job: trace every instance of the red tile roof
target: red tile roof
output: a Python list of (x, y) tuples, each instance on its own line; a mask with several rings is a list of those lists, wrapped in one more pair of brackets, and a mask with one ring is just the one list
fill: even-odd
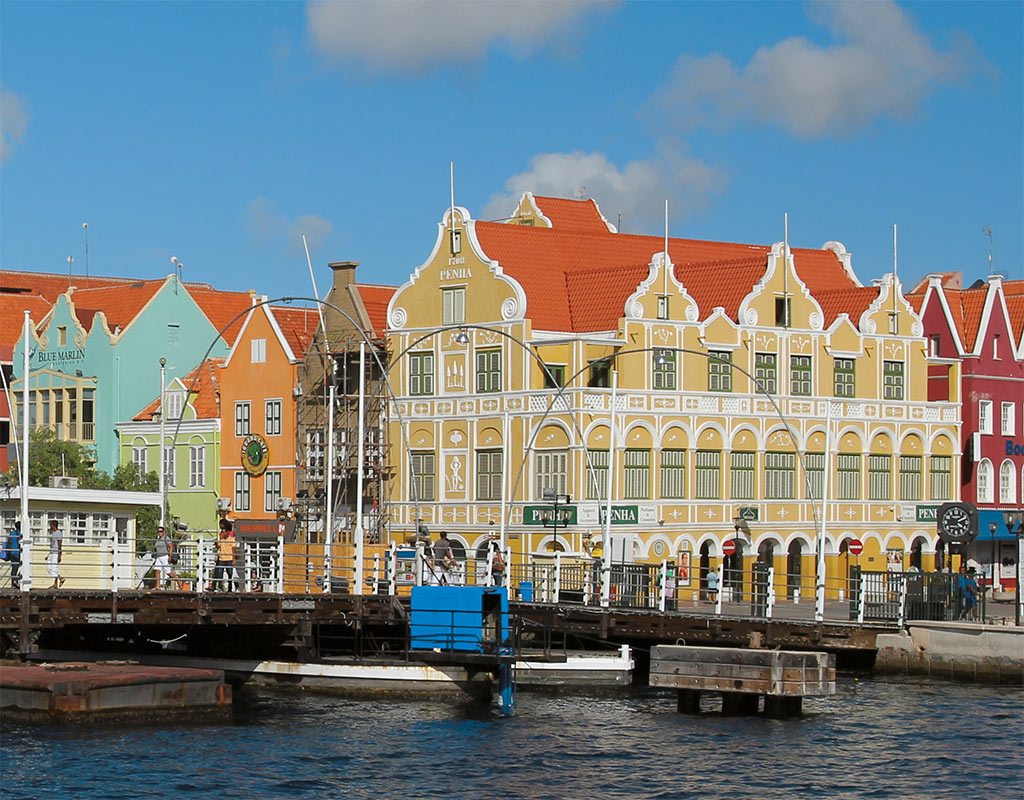
[(858, 326), (861, 316), (878, 297), (880, 293), (880, 287), (869, 286), (856, 288), (821, 292), (814, 295), (823, 310), (825, 327), (828, 328), (840, 314), (845, 313), (849, 315), (850, 321), (854, 326)]
[(578, 200), (534, 195), (534, 200), (541, 213), (550, 220), (552, 227), (562, 230), (571, 229), (578, 232), (588, 232), (602, 234), (607, 234), (609, 230), (607, 223), (602, 217), (594, 199)]
[(13, 348), (20, 339), (22, 335), (24, 324), (24, 311), (29, 310), (32, 324), (37, 327), (39, 322), (47, 315), (52, 307), (52, 303), (42, 296), (37, 294), (16, 294), (0, 293), (0, 346)]
[(0, 270), (0, 291), (15, 289), (27, 290), (32, 293), (40, 295), (47, 299), (51, 304), (72, 286), (84, 289), (137, 283), (137, 279), (74, 275), (70, 276), (57, 273), (51, 273), (11, 270)]
[(246, 318), (245, 311), (251, 307), (254, 301), (254, 294), (250, 292), (232, 292), (216, 290), (207, 285), (185, 284), (191, 296), (215, 328), (221, 332), (229, 347), (234, 343)]
[(113, 331), (117, 328), (125, 329), (157, 293), (164, 284), (162, 279), (75, 290), (71, 297), (80, 324), (88, 330), (96, 313), (103, 311), (109, 329)]
[[(624, 303), (645, 275), (653, 255), (665, 249), (663, 237), (610, 233), (591, 201), (571, 201), (536, 197), (537, 206), (552, 220), (552, 228), (477, 221), (474, 230), (486, 255), (499, 262), (504, 272), (522, 284), (528, 299), (528, 313), (536, 329), (578, 332), (615, 329), (624, 312)], [(770, 250), (769, 246), (670, 238), (669, 249), (676, 276), (699, 304), (701, 318), (705, 318), (719, 305), (735, 320), (740, 302), (764, 274)], [(858, 289), (832, 250), (792, 249), (797, 272), (812, 293)]]
[[(224, 363), (223, 359), (208, 359), (198, 366), (182, 379), (182, 383), (188, 388), (198, 419), (220, 419), (220, 395), (219, 372)], [(159, 397), (157, 397), (141, 411), (133, 417), (133, 421), (151, 421), (159, 406)]]
[(356, 288), (368, 315), (372, 330), (370, 335), (374, 338), (381, 338), (387, 326), (386, 316), (387, 306), (398, 287), (390, 286), (366, 284), (356, 284)]
[(276, 306), (271, 306), (269, 310), (277, 322), (295, 358), (303, 361), (319, 325), (319, 315), (316, 308), (299, 308)]

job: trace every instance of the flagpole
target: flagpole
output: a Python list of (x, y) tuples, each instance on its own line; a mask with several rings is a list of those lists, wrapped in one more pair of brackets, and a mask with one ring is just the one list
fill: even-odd
[(21, 588), (23, 592), (30, 592), (32, 582), (31, 556), (32, 542), (32, 534), (29, 513), (29, 390), (31, 333), (30, 311), (24, 310), (22, 410), (22, 458), (20, 482), (22, 553), (23, 573), (21, 577)]

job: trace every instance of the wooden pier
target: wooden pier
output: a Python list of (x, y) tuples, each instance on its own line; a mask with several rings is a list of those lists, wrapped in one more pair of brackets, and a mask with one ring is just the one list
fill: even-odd
[(28, 665), (6, 664), (0, 670), (0, 712), (21, 718), (57, 721), (126, 721), (206, 718), (230, 714), (232, 694), (221, 670), (144, 666), (131, 662), (95, 662)]
[(675, 688), (678, 692), (678, 710), (684, 713), (698, 713), (701, 693), (718, 691), (722, 696), (722, 712), (728, 714), (758, 713), (760, 697), (764, 697), (764, 713), (771, 716), (795, 716), (801, 713), (803, 696), (832, 696), (836, 690), (835, 656), (828, 653), (662, 645), (651, 648), (650, 685), (663, 688)]

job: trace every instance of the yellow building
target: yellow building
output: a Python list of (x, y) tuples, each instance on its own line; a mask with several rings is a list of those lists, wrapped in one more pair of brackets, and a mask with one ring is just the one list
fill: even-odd
[[(738, 579), (755, 559), (775, 567), (777, 592), (813, 592), (816, 542), (823, 538), (830, 577), (843, 577), (855, 562), (864, 569), (933, 568), (937, 542), (934, 509), (959, 495), (959, 418), (956, 375), (950, 377), (951, 402), (926, 402), (928, 355), (921, 324), (892, 274), (864, 287), (852, 271), (850, 255), (835, 241), (817, 250), (668, 238), (668, 270), (663, 238), (618, 233), (593, 202), (527, 195), (505, 222), (473, 221), (463, 207), (446, 212), (429, 258), (394, 295), (388, 309), (393, 403), (391, 530), (396, 538), (422, 521), (435, 533), (443, 529), (470, 551), (479, 549), (489, 530), (504, 528), (515, 558), (544, 552), (599, 553), (608, 496), (608, 444), (612, 441), (610, 545), (614, 562), (672, 562), (686, 568), (682, 595), (720, 561), (727, 540), (738, 550), (726, 565)], [(544, 492), (560, 496), (566, 526), (554, 531), (540, 524), (549, 503)], [(846, 553), (854, 538), (864, 545), (858, 558)]]

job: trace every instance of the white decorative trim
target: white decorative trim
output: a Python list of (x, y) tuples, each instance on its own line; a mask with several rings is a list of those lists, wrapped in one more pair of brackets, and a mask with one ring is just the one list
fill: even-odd
[[(520, 303), (520, 299), (517, 295), (516, 297), (508, 298), (501, 304), (501, 313), (503, 321), (522, 320), (525, 310), (524, 305)], [(493, 266), (497, 267), (497, 262), (493, 262)]]
[(819, 311), (815, 311), (810, 314), (808, 319), (811, 330), (821, 331), (823, 329), (824, 319), (823, 313)]
[(408, 315), (406, 310), (401, 307), (393, 307), (389, 313), (389, 325), (394, 329), (403, 329), (406, 325), (408, 321)]
[(632, 299), (626, 303), (626, 316), (632, 319), (640, 319), (643, 315), (643, 307), (639, 300)]

